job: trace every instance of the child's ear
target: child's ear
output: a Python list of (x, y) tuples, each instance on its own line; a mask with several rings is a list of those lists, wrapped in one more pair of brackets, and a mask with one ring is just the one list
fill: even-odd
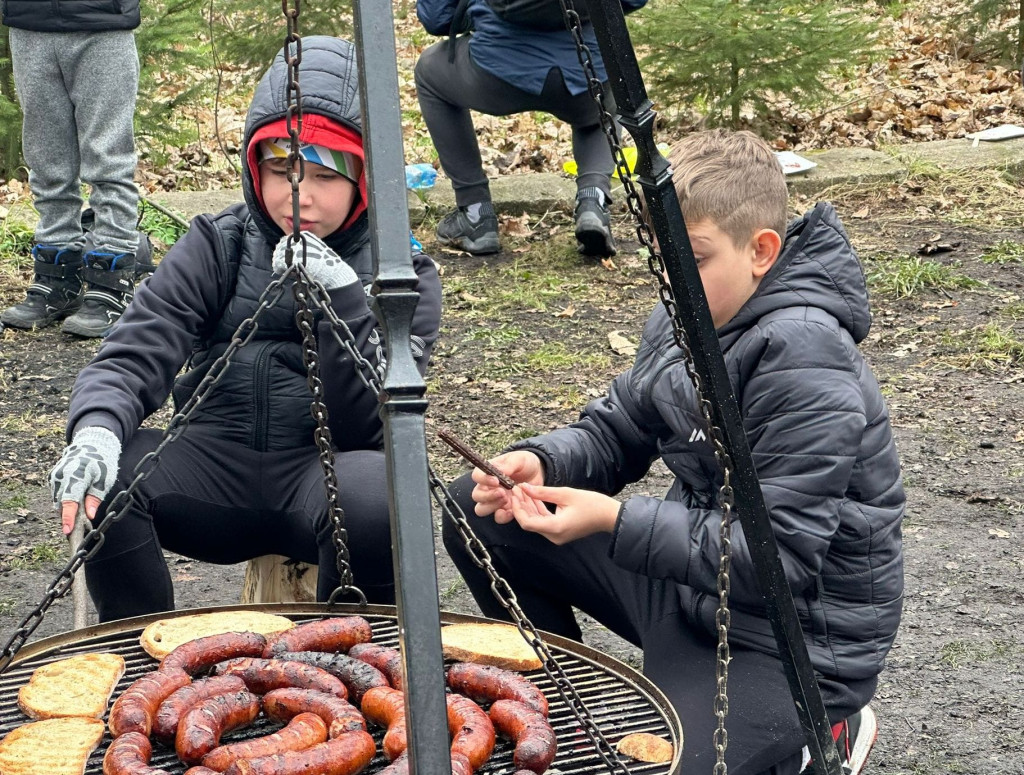
[(780, 252), (782, 244), (780, 235), (772, 229), (762, 229), (754, 233), (751, 244), (754, 250), (753, 265), (754, 277), (761, 278), (769, 271), (774, 264)]

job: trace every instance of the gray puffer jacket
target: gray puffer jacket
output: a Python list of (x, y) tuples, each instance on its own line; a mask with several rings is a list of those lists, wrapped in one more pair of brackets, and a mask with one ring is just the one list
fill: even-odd
[[(718, 334), (813, 665), (822, 674), (852, 681), (879, 674), (901, 618), (903, 588), (901, 525), (905, 500), (887, 409), (874, 376), (855, 345), (866, 336), (871, 320), (862, 268), (831, 205), (821, 204), (789, 227), (783, 254), (744, 307)], [(661, 456), (676, 478), (665, 499), (634, 495), (623, 504), (609, 551), (615, 563), (630, 572), (676, 581), (682, 606), (692, 624), (714, 634), (720, 542), (717, 492), (722, 480), (702, 427), (693, 391), (665, 309), (659, 304), (647, 323), (633, 368), (615, 379), (607, 396), (592, 402), (573, 426), (514, 445), (540, 453), (546, 465), (548, 485), (585, 488), (613, 494), (645, 475), (654, 459)], [(733, 523), (730, 641), (770, 653), (777, 651), (740, 522)]]
[(141, 23), (139, 0), (3, 0), (3, 24), (10, 27), (43, 32), (95, 32), (136, 29)]

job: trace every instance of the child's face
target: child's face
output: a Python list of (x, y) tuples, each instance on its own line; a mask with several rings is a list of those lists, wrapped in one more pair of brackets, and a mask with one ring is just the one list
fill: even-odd
[(742, 247), (737, 247), (730, 237), (709, 220), (703, 220), (687, 228), (715, 328), (720, 328), (732, 319), (757, 289), (760, 281), (774, 263), (781, 246), (781, 239), (774, 230), (760, 229)]
[[(356, 186), (348, 179), (331, 169), (306, 160), (304, 177), (299, 186), (299, 197), (300, 229), (324, 238), (336, 231), (347, 219), (351, 211), (357, 192)], [(264, 206), (269, 217), (288, 235), (293, 231), (292, 192), (287, 159), (267, 159), (259, 164), (261, 192)]]

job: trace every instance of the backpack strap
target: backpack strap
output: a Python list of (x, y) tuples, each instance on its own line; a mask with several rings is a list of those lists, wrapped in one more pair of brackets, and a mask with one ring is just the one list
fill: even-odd
[(472, 30), (472, 26), (468, 16), (468, 8), (470, 0), (458, 0), (449, 28), (448, 49), (448, 59), (449, 63), (454, 62), (455, 56), (455, 40), (461, 34)]

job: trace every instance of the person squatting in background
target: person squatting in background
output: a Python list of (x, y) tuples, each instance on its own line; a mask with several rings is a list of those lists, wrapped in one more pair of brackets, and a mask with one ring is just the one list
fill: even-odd
[[(484, 0), (417, 0), (417, 15), (429, 34), (451, 36), (424, 49), (415, 67), (415, 81), (422, 114), (442, 166), (454, 189), (457, 207), (436, 227), (439, 242), (475, 254), (488, 254), (500, 251), (497, 221), (470, 110), (501, 117), (528, 111), (544, 111), (571, 125), (573, 154), (578, 169), (574, 227), (579, 251), (587, 256), (612, 256), (616, 251), (609, 224), (613, 157), (600, 122), (600, 112), (588, 90), (587, 78), (579, 60), (574, 38), (565, 27), (557, 0), (552, 1), (557, 13), (554, 22), (544, 28), (506, 21)], [(614, 117), (615, 107), (591, 23), (583, 24), (583, 36), (603, 88), (604, 108)], [(626, 13), (641, 8), (647, 0), (621, 0)], [(468, 27), (473, 32), (459, 35)]]
[[(134, 295), (140, 234), (136, 231), (139, 196), (133, 179), (136, 166), (133, 123), (140, 68), (133, 31), (140, 23), (139, 0), (100, 3), (83, 0), (3, 0), (3, 24), (9, 27), (10, 50), (16, 91), (23, 114), (22, 143), (34, 205), (39, 214), (32, 251), (34, 276), (24, 301), (0, 313), (2, 324), (21, 329), (42, 328), (63, 319), (63, 331), (83, 337), (103, 337), (119, 319)], [(83, 229), (81, 183), (90, 185), (89, 204), (96, 220), (90, 230)]]
[[(749, 132), (716, 131), (691, 134), (670, 149), (673, 180), (712, 317), (812, 664), (848, 774), (859, 772), (876, 737), (875, 718), (869, 706), (901, 619), (903, 592), (902, 522), (905, 497), (887, 406), (870, 368), (856, 347), (869, 332), (870, 314), (863, 270), (833, 207), (823, 202), (787, 226), (787, 187), (779, 161), (764, 141)], [(709, 772), (717, 759), (713, 744), (719, 560), (722, 552), (720, 490), (724, 478), (704, 429), (702, 414), (665, 306), (659, 302), (644, 328), (634, 364), (569, 427), (516, 443), (492, 463), (519, 484), (510, 491), (478, 469), (456, 481), (450, 490), (464, 512), (490, 518), (474, 520), (475, 531), (536, 628), (580, 640), (574, 606), (643, 650), (643, 672), (663, 690), (679, 714), (686, 734), (683, 772)], [(734, 775), (795, 775), (803, 769), (803, 736), (741, 521), (731, 522), (729, 710), (726, 764)], [(444, 544), (485, 615), (506, 620), (509, 616), (449, 520), (444, 520)], [(676, 477), (664, 498), (637, 494), (623, 501), (612, 496), (643, 477), (659, 457)]]
[[(110, 527), (100, 551), (84, 564), (87, 584), (101, 621), (174, 609), (173, 589), (163, 549), (211, 563), (236, 563), (267, 554), (280, 554), (319, 566), (317, 600), (325, 601), (339, 584), (333, 524), (314, 436), (316, 428), (293, 296), (288, 288), (275, 306), (263, 310), (252, 340), (236, 351), (228, 368), (194, 411), (184, 434), (164, 448), (151, 474), (141, 483), (124, 518)], [(286, 268), (286, 245), (294, 229), (287, 115), (287, 64), (281, 51), (256, 87), (245, 124), (242, 181), (245, 200), (216, 215), (198, 215), (187, 232), (171, 249), (74, 384), (67, 426), (68, 445), (50, 477), (55, 502), (61, 505), (63, 532), (69, 533), (80, 508), (90, 519), (104, 520), (112, 497), (133, 481), (135, 465), (161, 441), (163, 432), (139, 427), (173, 393), (176, 408), (188, 401), (244, 321), (252, 317), (269, 282)], [(305, 173), (298, 192), (303, 245), (295, 245), (294, 261), (305, 255), (307, 271), (328, 292), (332, 308), (351, 330), (357, 350), (375, 369), (383, 370), (386, 352), (368, 300), (373, 276), (355, 47), (330, 36), (303, 37), (300, 75), (303, 114), (300, 138)], [(329, 422), (354, 581), (372, 603), (394, 603), (388, 496), (378, 399), (362, 382), (349, 353), (331, 334), (330, 322), (318, 314), (314, 330)], [(411, 348), (423, 374), (439, 331), (441, 292), (437, 270), (428, 255), (413, 252), (419, 298), (411, 326)]]

